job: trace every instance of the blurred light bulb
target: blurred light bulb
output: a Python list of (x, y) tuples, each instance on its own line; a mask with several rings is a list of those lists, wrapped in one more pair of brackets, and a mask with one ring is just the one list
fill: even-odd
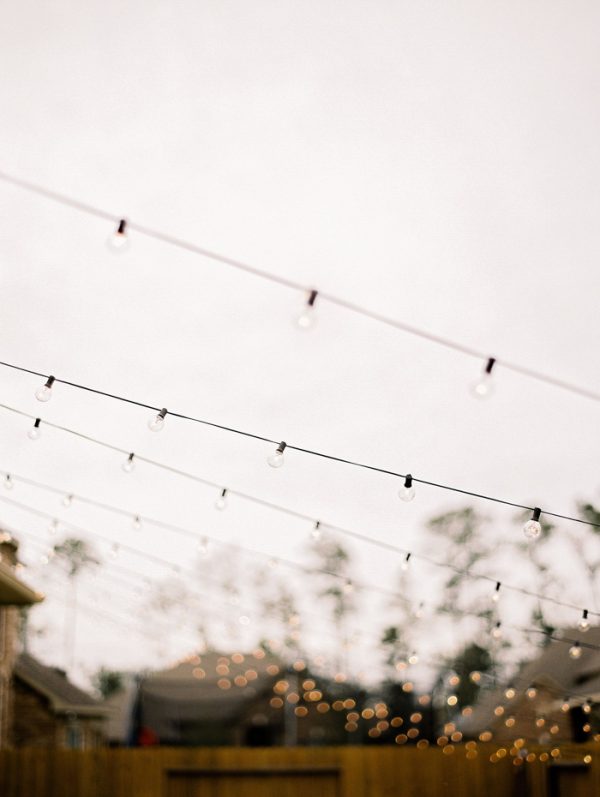
[(134, 454), (133, 452), (128, 455), (128, 457), (122, 465), (122, 470), (127, 473), (131, 473), (134, 469), (135, 465), (134, 458)]
[(420, 619), (423, 617), (424, 611), (424, 602), (421, 602), (418, 606), (414, 611), (414, 615), (415, 619)]
[(412, 501), (415, 496), (415, 488), (413, 484), (413, 478), (411, 474), (408, 474), (405, 478), (404, 484), (400, 489), (398, 494), (401, 500), (408, 502)]
[(322, 536), (322, 532), (320, 526), (320, 521), (316, 521), (311, 531), (311, 535), (314, 540), (320, 540)]
[(401, 564), (401, 570), (404, 572), (408, 571), (410, 566), (410, 562), (412, 554), (410, 552), (406, 554), (405, 558)]
[(541, 509), (537, 507), (533, 509), (532, 518), (525, 523), (523, 529), (525, 536), (532, 541), (538, 539), (541, 534), (542, 530), (539, 520), (541, 513)]
[(501, 623), (502, 622), (498, 621), (492, 631), (492, 637), (497, 640), (502, 638), (502, 632)]
[(351, 594), (354, 590), (354, 586), (351, 580), (347, 579), (343, 586), (343, 592), (347, 594)]
[(409, 664), (414, 665), (418, 663), (419, 659), (418, 654), (414, 653), (409, 656), (408, 661)]
[(582, 649), (579, 642), (577, 640), (569, 649), (569, 656), (575, 660), (580, 658), (582, 654)]
[(40, 418), (37, 418), (34, 423), (33, 427), (30, 428), (28, 432), (28, 437), (32, 440), (36, 440), (40, 438), (41, 432), (40, 426), (41, 420)]
[(268, 463), (271, 467), (276, 468), (282, 467), (284, 463), (284, 451), (286, 447), (286, 443), (282, 441), (279, 444), (274, 454), (270, 455), (267, 460)]
[(584, 704), (582, 706), (582, 711), (587, 714), (591, 714), (592, 708), (591, 704), (589, 700), (586, 700)]
[(141, 529), (142, 525), (142, 521), (140, 516), (139, 515), (135, 515), (132, 521), (132, 526), (134, 530), (137, 530)]
[(535, 687), (531, 687), (526, 690), (526, 696), (530, 699), (534, 699), (537, 695), (537, 690)]
[(117, 229), (111, 234), (107, 240), (108, 247), (114, 252), (121, 252), (126, 250), (129, 244), (129, 240), (126, 229), (127, 223), (125, 219), (121, 219), (118, 224)]
[(570, 704), (568, 700), (569, 699), (565, 699), (561, 706), (561, 711), (565, 713), (569, 712), (570, 710)]
[(48, 533), (50, 536), (54, 536), (57, 532), (59, 528), (59, 522), (57, 519), (53, 519), (50, 524), (48, 528)]
[(240, 624), (246, 626), (250, 624), (250, 618), (246, 615), (242, 615), (238, 618)]
[(500, 598), (500, 594), (501, 582), (497, 582), (495, 588), (495, 589), (492, 595), (492, 600), (494, 603), (498, 603)]
[(110, 546), (109, 555), (113, 560), (118, 558), (120, 549), (120, 546), (116, 543)]
[(46, 402), (50, 400), (52, 396), (52, 386), (55, 380), (55, 376), (49, 376), (45, 384), (41, 387), (35, 392), (35, 396), (37, 400), (42, 402)]
[(208, 547), (209, 547), (207, 538), (203, 537), (202, 539), (198, 541), (197, 545), (197, 549), (200, 554), (204, 556), (208, 554)]
[(68, 494), (64, 496), (62, 500), (62, 504), (67, 508), (71, 506), (75, 497), (71, 494)]
[(588, 610), (584, 608), (581, 619), (579, 620), (578, 627), (579, 631), (584, 633), (588, 631), (590, 627), (590, 623), (588, 617)]
[(167, 409), (163, 407), (158, 414), (149, 420), (148, 425), (149, 429), (154, 432), (158, 432), (162, 430), (164, 426), (165, 422), (165, 418), (167, 414)]
[(304, 329), (310, 329), (316, 324), (316, 315), (314, 306), (318, 293), (316, 290), (311, 290), (308, 296), (305, 304), (301, 312), (296, 318), (296, 323), (299, 328)]
[(219, 496), (215, 502), (215, 508), (220, 511), (224, 510), (227, 506), (227, 494), (228, 492), (226, 488), (223, 488)]
[(495, 358), (489, 358), (487, 362), (482, 375), (480, 379), (471, 386), (471, 391), (474, 396), (478, 398), (487, 398), (493, 393), (494, 387), (492, 372), (495, 362)]
[(10, 474), (6, 474), (4, 481), (4, 486), (6, 490), (12, 490), (14, 485), (11, 477)]

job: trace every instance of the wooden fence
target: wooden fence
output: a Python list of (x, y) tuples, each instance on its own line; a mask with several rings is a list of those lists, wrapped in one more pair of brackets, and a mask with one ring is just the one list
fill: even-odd
[[(513, 765), (510, 754), (493, 764), (488, 757), (496, 748), (479, 745), (477, 757), (468, 758), (464, 746), (455, 746), (452, 754), (444, 754), (438, 749), (379, 747), (297, 748), (191, 748), (103, 749), (82, 752), (33, 749), (0, 752), (0, 796), (5, 797), (390, 797), (550, 797), (592, 797), (600, 794), (600, 744), (572, 748), (559, 759)], [(584, 755), (592, 755), (592, 764), (584, 764)]]

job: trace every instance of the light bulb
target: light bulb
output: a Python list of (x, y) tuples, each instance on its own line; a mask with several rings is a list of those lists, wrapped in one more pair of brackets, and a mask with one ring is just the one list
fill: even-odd
[(59, 522), (57, 519), (53, 519), (50, 524), (48, 528), (48, 533), (50, 536), (54, 536), (57, 532), (59, 527)]
[(139, 515), (135, 515), (132, 521), (132, 526), (134, 530), (138, 530), (142, 528), (142, 523), (141, 519)]
[(534, 687), (529, 687), (526, 692), (526, 696), (530, 699), (534, 699), (537, 695), (537, 689)]
[(413, 478), (411, 474), (407, 474), (405, 478), (404, 484), (400, 489), (398, 494), (401, 500), (408, 502), (412, 501), (415, 496), (415, 488), (413, 484)]
[(299, 328), (304, 329), (310, 329), (316, 324), (316, 315), (314, 306), (318, 293), (316, 290), (311, 290), (304, 306), (299, 314), (296, 318), (296, 323)]
[(569, 712), (570, 708), (570, 704), (567, 698), (565, 698), (565, 699), (561, 706), (561, 711), (565, 713)]
[(116, 543), (114, 543), (111, 547), (109, 551), (109, 555), (113, 560), (118, 558), (120, 549), (120, 546)]
[(71, 506), (75, 497), (71, 494), (68, 494), (64, 496), (62, 500), (62, 504), (67, 508)]
[(220, 511), (224, 510), (227, 506), (227, 489), (223, 488), (219, 496), (215, 502), (215, 508)]
[(524, 534), (529, 540), (537, 540), (541, 534), (542, 530), (539, 520), (541, 513), (541, 509), (537, 507), (533, 509), (532, 518), (525, 523), (523, 527)]
[(135, 465), (134, 458), (134, 454), (133, 452), (128, 455), (128, 457), (122, 465), (122, 470), (127, 473), (131, 473), (134, 469)]
[(569, 655), (572, 659), (576, 660), (580, 658), (582, 654), (582, 649), (579, 642), (577, 640), (569, 649)]
[(28, 437), (32, 440), (36, 440), (40, 438), (41, 432), (40, 426), (41, 420), (40, 418), (36, 418), (33, 427), (30, 428), (28, 432)]
[(354, 586), (351, 580), (347, 579), (343, 586), (343, 592), (347, 594), (351, 594), (354, 590)]
[(10, 474), (6, 474), (4, 481), (4, 486), (6, 490), (12, 490), (14, 485), (11, 477)]
[(423, 616), (425, 603), (421, 602), (418, 607), (414, 610), (414, 615), (415, 619), (421, 619)]
[(55, 376), (49, 376), (45, 384), (41, 387), (35, 392), (35, 396), (37, 400), (42, 402), (46, 402), (50, 400), (52, 396), (52, 386), (55, 380)]
[(498, 640), (502, 638), (502, 632), (501, 623), (502, 622), (498, 621), (492, 631), (492, 636), (493, 638)]
[(588, 617), (588, 610), (584, 608), (581, 619), (579, 620), (578, 627), (579, 631), (584, 633), (588, 631), (590, 627), (590, 623)]
[(406, 554), (405, 558), (401, 564), (401, 570), (404, 572), (408, 571), (408, 570), (410, 566), (410, 560), (412, 555), (410, 552)]
[(495, 588), (495, 589), (492, 595), (492, 601), (495, 603), (499, 602), (500, 596), (500, 594), (501, 582), (497, 582)]
[(197, 549), (200, 554), (204, 556), (207, 555), (208, 551), (208, 541), (206, 537), (203, 537), (197, 544)]
[(582, 711), (587, 714), (591, 714), (592, 708), (591, 704), (589, 700), (586, 700), (584, 704), (582, 706)]
[(111, 234), (107, 240), (108, 247), (115, 253), (124, 251), (128, 248), (129, 242), (126, 229), (127, 223), (125, 219), (121, 219), (118, 224), (117, 229)]
[(284, 451), (286, 447), (286, 443), (282, 441), (279, 444), (276, 450), (273, 454), (268, 457), (267, 461), (270, 466), (274, 468), (278, 468), (283, 466), (284, 462)]
[(471, 391), (474, 396), (478, 398), (488, 398), (493, 392), (494, 386), (492, 372), (495, 362), (495, 358), (489, 358), (487, 362), (482, 375), (480, 379), (471, 386)]
[(167, 413), (167, 409), (163, 407), (158, 414), (149, 420), (148, 425), (149, 429), (154, 432), (158, 432), (162, 430), (164, 426), (165, 420)]
[(311, 532), (311, 535), (314, 540), (320, 540), (322, 536), (322, 532), (320, 526), (320, 521), (316, 521)]
[(414, 653), (409, 656), (408, 661), (409, 664), (414, 665), (418, 663), (419, 659), (418, 654)]

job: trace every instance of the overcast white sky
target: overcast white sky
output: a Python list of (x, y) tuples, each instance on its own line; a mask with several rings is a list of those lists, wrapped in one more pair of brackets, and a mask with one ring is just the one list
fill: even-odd
[[(0, 169), (471, 346), (600, 390), (598, 290), (599, 80), (597, 41), (600, 11), (594, 2), (287, 2), (28, 2), (3, 4), (0, 31)], [(110, 225), (0, 183), (2, 302), (0, 359), (288, 442), (557, 511), (573, 511), (576, 497), (598, 498), (598, 404), (497, 369), (497, 394), (488, 402), (473, 401), (466, 388), (480, 372), (479, 363), (322, 303), (317, 327), (305, 335), (291, 324), (303, 296), (136, 235), (127, 254), (114, 258), (104, 244)], [(47, 406), (32, 398), (40, 380), (0, 369), (2, 402), (314, 516), (420, 550), (419, 521), (463, 502), (423, 487), (412, 505), (399, 502), (395, 480), (291, 452), (278, 472), (264, 465), (271, 446), (171, 419), (160, 436), (147, 431), (148, 412), (59, 386)], [(1, 468), (299, 562), (305, 560), (306, 524), (239, 504), (215, 514), (213, 491), (141, 466), (129, 477), (122, 473), (120, 456), (47, 429), (36, 444), (26, 438), (27, 421), (0, 411)], [(98, 665), (151, 666), (186, 653), (186, 640), (157, 643), (81, 615), (77, 659), (81, 673)], [(136, 538), (127, 521), (75, 505), (67, 515), (55, 497), (19, 486), (11, 497), (184, 564), (193, 558), (191, 546), (146, 527)], [(51, 627), (35, 649), (47, 659), (62, 662), (62, 605), (50, 597), (38, 616)], [(22, 532), (22, 554), (32, 562), (38, 555), (27, 534), (47, 539), (45, 521), (3, 504), (1, 522)], [(356, 577), (390, 584), (398, 563), (357, 547)], [(521, 534), (509, 510), (480, 507), (495, 517), (497, 534)], [(158, 569), (131, 558), (131, 565), (154, 576)], [(129, 613), (114, 594), (108, 611)], [(35, 570), (36, 587), (52, 591)], [(574, 584), (571, 600), (587, 602)]]

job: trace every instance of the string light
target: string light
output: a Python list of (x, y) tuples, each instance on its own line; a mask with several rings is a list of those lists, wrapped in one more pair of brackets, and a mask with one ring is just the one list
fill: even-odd
[(503, 634), (500, 621), (497, 621), (492, 631), (492, 637), (497, 640), (501, 639)]
[(113, 543), (110, 548), (109, 551), (109, 556), (114, 560), (118, 558), (120, 551), (120, 547), (117, 543)]
[(578, 640), (569, 648), (569, 655), (572, 659), (576, 660), (580, 658), (582, 654), (582, 649)]
[(29, 430), (27, 434), (30, 440), (35, 440), (39, 439), (41, 432), (40, 426), (41, 422), (41, 418), (36, 418), (33, 425)]
[(586, 699), (582, 706), (582, 711), (587, 714), (590, 714), (592, 710), (591, 701), (592, 703), (591, 699)]
[(142, 521), (140, 516), (139, 515), (135, 515), (132, 521), (132, 526), (134, 530), (140, 530), (142, 526)]
[(539, 521), (541, 513), (541, 509), (537, 507), (534, 507), (531, 519), (526, 522), (523, 527), (524, 534), (528, 539), (533, 540), (538, 539), (542, 531), (541, 525)]
[(320, 521), (316, 521), (311, 531), (311, 535), (314, 540), (320, 540), (322, 536), (322, 533)]
[(124, 219), (120, 219), (116, 230), (111, 234), (107, 240), (107, 244), (112, 252), (121, 252), (127, 250), (129, 243), (129, 239), (127, 233), (127, 221)]
[(314, 326), (316, 322), (316, 315), (314, 307), (315, 302), (319, 292), (315, 290), (311, 290), (308, 295), (305, 305), (299, 315), (297, 316), (296, 321), (297, 326), (302, 329), (308, 329)]
[(220, 511), (224, 510), (227, 506), (227, 495), (228, 491), (224, 487), (215, 502), (215, 508)]
[(588, 618), (588, 610), (584, 608), (581, 618), (578, 623), (578, 630), (584, 633), (588, 631), (590, 627), (590, 622)]
[(278, 445), (274, 453), (268, 457), (267, 461), (270, 466), (274, 468), (281, 468), (284, 464), (284, 452), (287, 445), (286, 443), (282, 441)]
[(402, 571), (404, 572), (408, 571), (412, 554), (410, 553), (411, 552), (407, 553), (403, 561), (400, 566)]
[(168, 412), (166, 408), (162, 408), (157, 415), (151, 418), (148, 422), (148, 427), (151, 431), (155, 432), (159, 432), (164, 428), (165, 420), (167, 413)]
[(471, 386), (471, 391), (474, 396), (478, 398), (488, 398), (493, 392), (494, 387), (492, 373), (496, 360), (493, 358), (489, 358), (485, 366), (481, 379)]
[(403, 486), (400, 489), (398, 494), (401, 500), (408, 502), (412, 501), (414, 498), (416, 493), (415, 488), (413, 484), (413, 478), (411, 474), (405, 475), (405, 477)]
[(351, 594), (354, 590), (354, 586), (353, 582), (349, 579), (347, 579), (344, 584), (343, 587), (343, 592), (347, 594)]
[(62, 503), (64, 507), (69, 508), (72, 504), (74, 499), (74, 495), (72, 494), (67, 494), (62, 498)]
[(51, 375), (47, 379), (46, 383), (35, 392), (35, 397), (38, 401), (42, 402), (46, 402), (50, 400), (52, 396), (52, 386), (55, 381), (55, 377)]
[(127, 473), (131, 473), (134, 469), (135, 465), (134, 459), (135, 455), (132, 451), (122, 465), (122, 470)]
[(497, 581), (496, 584), (494, 591), (492, 595), (492, 600), (494, 603), (498, 603), (500, 598), (500, 596), (501, 582)]
[(53, 519), (50, 524), (48, 528), (48, 533), (50, 536), (54, 536), (57, 532), (59, 528), (59, 522), (57, 519)]
[(6, 490), (12, 490), (14, 486), (12, 479), (10, 474), (6, 474), (4, 481), (4, 486)]

